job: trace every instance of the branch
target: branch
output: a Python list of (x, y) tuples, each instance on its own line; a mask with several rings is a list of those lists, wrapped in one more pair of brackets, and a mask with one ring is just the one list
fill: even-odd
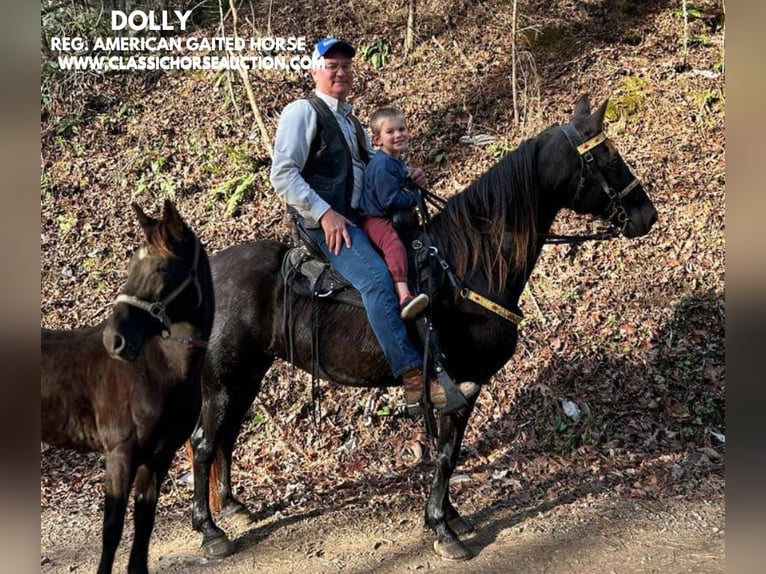
[[(268, 132), (259, 109), (249, 78), (248, 71), (238, 67), (237, 70), (243, 82), (254, 118), (254, 120), (259, 129), (262, 144), (270, 157), (272, 157), (273, 153)], [(234, 0), (229, 0), (230, 11), (232, 15), (233, 31), (233, 35), (236, 40), (237, 37), (237, 23), (238, 15)], [(229, 57), (234, 56), (233, 52), (229, 51)], [(223, 20), (220, 25), (223, 27)]]

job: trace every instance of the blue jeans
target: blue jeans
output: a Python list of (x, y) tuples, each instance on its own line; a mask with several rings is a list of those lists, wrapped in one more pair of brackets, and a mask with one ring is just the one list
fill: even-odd
[(409, 339), (404, 323), (400, 316), (399, 307), (390, 273), (383, 259), (375, 249), (362, 229), (358, 227), (347, 226), (351, 239), (351, 248), (343, 245), (338, 256), (330, 252), (322, 229), (307, 229), (330, 262), (332, 266), (360, 292), (370, 325), (389, 363), (394, 377), (398, 377), (411, 369), (422, 366), (422, 358)]

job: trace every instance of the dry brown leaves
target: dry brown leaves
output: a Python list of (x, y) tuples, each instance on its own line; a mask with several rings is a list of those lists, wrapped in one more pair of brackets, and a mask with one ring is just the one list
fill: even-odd
[[(281, 31), (302, 29), (311, 39), (328, 30), (362, 43), (384, 37), (393, 46), (389, 62), (379, 72), (360, 62), (356, 104), (363, 119), (378, 105), (393, 103), (405, 110), (414, 136), (409, 162), (425, 167), (433, 189), (448, 196), (461, 189), (495, 162), (492, 150), (458, 143), (460, 136), (486, 132), (511, 145), (555, 121), (565, 122), (579, 93), (590, 91), (594, 102), (621, 94), (628, 76), (642, 78), (648, 91), (634, 117), (608, 125), (609, 134), (651, 193), (661, 218), (648, 238), (584, 245), (571, 263), (565, 247), (547, 248), (520, 303), (527, 317), (515, 358), (484, 389), (465, 440), (465, 452), (453, 484), (454, 498), (470, 505), (516, 505), (523, 509), (608, 492), (637, 497), (721, 494), (725, 447), (715, 436), (725, 435), (724, 300), (724, 77), (708, 78), (693, 70), (714, 70), (721, 57), (721, 32), (713, 27), (716, 3), (706, 2), (706, 19), (693, 20), (694, 32), (710, 38), (691, 45), (687, 67), (681, 66), (681, 21), (663, 2), (648, 2), (623, 14), (603, 13), (599, 2), (521, 5), (542, 92), (524, 133), (513, 126), (509, 77), (510, 29), (507, 3), (451, 3), (449, 11), (434, 0), (422, 4), (418, 46), (408, 62), (400, 54), (404, 15), (400, 9), (362, 2), (342, 18), (329, 7), (320, 16), (295, 3), (276, 8)], [(181, 211), (212, 252), (251, 238), (287, 238), (282, 208), (263, 178), (256, 181), (233, 217), (224, 217), (225, 202), (211, 193), (229, 178), (268, 167), (268, 158), (258, 142), (242, 87), (236, 80), (195, 74), (114, 77), (91, 93), (91, 111), (77, 117), (48, 116), (41, 122), (44, 190), (41, 200), (41, 324), (51, 328), (74, 328), (100, 321), (124, 279), (128, 255), (139, 242), (128, 204), (135, 199), (151, 211), (171, 189)], [(290, 374), (282, 364), (271, 372), (246, 421), (235, 454), (234, 489), (254, 510), (293, 509), (358, 504), (380, 511), (420, 504), (430, 479), (433, 449), (418, 422), (380, 414), (366, 427), (362, 410), (370, 392), (325, 386), (320, 426), (312, 423), (306, 376)], [(50, 450), (41, 454), (41, 504), (97, 506), (102, 469), (97, 457)], [(281, 107), (310, 87), (306, 77), (268, 75), (253, 82), (256, 98), (272, 134)], [(188, 463), (178, 457), (161, 505), (189, 504)], [(585, 225), (576, 216), (562, 215), (556, 230), (574, 232)], [(376, 404), (395, 408), (400, 391), (393, 389)], [(563, 411), (564, 400), (577, 404), (582, 414), (575, 421)]]

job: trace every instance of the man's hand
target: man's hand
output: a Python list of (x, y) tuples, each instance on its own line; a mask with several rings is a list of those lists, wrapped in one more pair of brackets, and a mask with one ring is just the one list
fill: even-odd
[(408, 168), (408, 177), (418, 185), (423, 188), (427, 188), (427, 181), (425, 173), (421, 168)]
[(325, 234), (325, 240), (330, 251), (338, 256), (344, 242), (347, 248), (351, 248), (351, 239), (348, 231), (347, 226), (354, 226), (353, 223), (336, 211), (331, 208), (320, 217), (320, 224)]

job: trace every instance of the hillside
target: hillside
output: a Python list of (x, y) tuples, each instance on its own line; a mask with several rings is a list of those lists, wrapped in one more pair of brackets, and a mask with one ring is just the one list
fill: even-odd
[[(685, 47), (681, 2), (601, 0), (520, 3), (518, 32), (520, 122), (515, 123), (511, 82), (511, 3), (501, 0), (419, 1), (416, 48), (405, 58), (402, 47), (407, 18), (406, 2), (384, 5), (362, 0), (331, 8), (313, 2), (265, 4), (240, 9), (240, 37), (305, 35), (310, 42), (332, 32), (361, 46), (387, 44), (391, 50), (380, 69), (358, 56), (354, 103), (362, 121), (379, 105), (392, 104), (404, 109), (414, 139), (407, 162), (425, 168), (432, 190), (447, 197), (461, 190), (517, 144), (555, 122), (567, 122), (577, 97), (587, 91), (594, 103), (612, 99), (606, 131), (649, 192), (659, 212), (659, 222), (645, 238), (585, 244), (571, 258), (568, 247), (547, 247), (520, 302), (526, 316), (516, 356), (483, 391), (465, 439), (466, 451), (454, 489), (459, 503), (474, 509), (516, 509), (508, 528), (539, 513), (561, 513), (578, 505), (635, 503), (643, 506), (723, 500), (725, 447), (724, 297), (725, 293), (725, 114), (723, 9), (719, 1), (699, 1), (689, 13)], [(82, 74), (46, 84), (41, 109), (41, 326), (68, 329), (97, 323), (105, 317), (126, 276), (128, 256), (139, 244), (139, 230), (129, 206), (133, 200), (154, 214), (169, 195), (211, 253), (253, 238), (289, 239), (284, 211), (268, 184), (269, 159), (242, 82), (236, 74), (193, 72), (124, 73), (102, 76)], [(271, 374), (245, 425), (235, 455), (235, 488), (254, 511), (301, 517), (328, 507), (418, 515), (430, 468), (429, 448), (418, 423), (381, 414), (365, 427), (361, 410), (370, 393), (324, 385), (323, 418), (317, 429), (308, 414), (308, 378), (292, 377), (281, 363)], [(58, 557), (67, 537), (44, 532), (74, 512), (99, 532), (102, 468), (99, 457), (44, 448), (41, 457), (42, 571), (64, 571), (69, 563)], [(271, 138), (282, 106), (310, 90), (307, 74), (262, 71), (249, 74), (254, 98)], [(188, 514), (187, 461), (179, 455), (159, 505), (167, 517)], [(597, 225), (566, 214), (555, 225), (558, 232), (592, 231)], [(203, 5), (210, 21), (193, 33), (215, 36), (217, 7)], [(575, 424), (562, 410), (562, 399), (575, 402), (586, 415)], [(492, 135), (490, 145), (463, 144), (465, 136)], [(401, 391), (392, 388), (377, 404), (397, 405)]]

